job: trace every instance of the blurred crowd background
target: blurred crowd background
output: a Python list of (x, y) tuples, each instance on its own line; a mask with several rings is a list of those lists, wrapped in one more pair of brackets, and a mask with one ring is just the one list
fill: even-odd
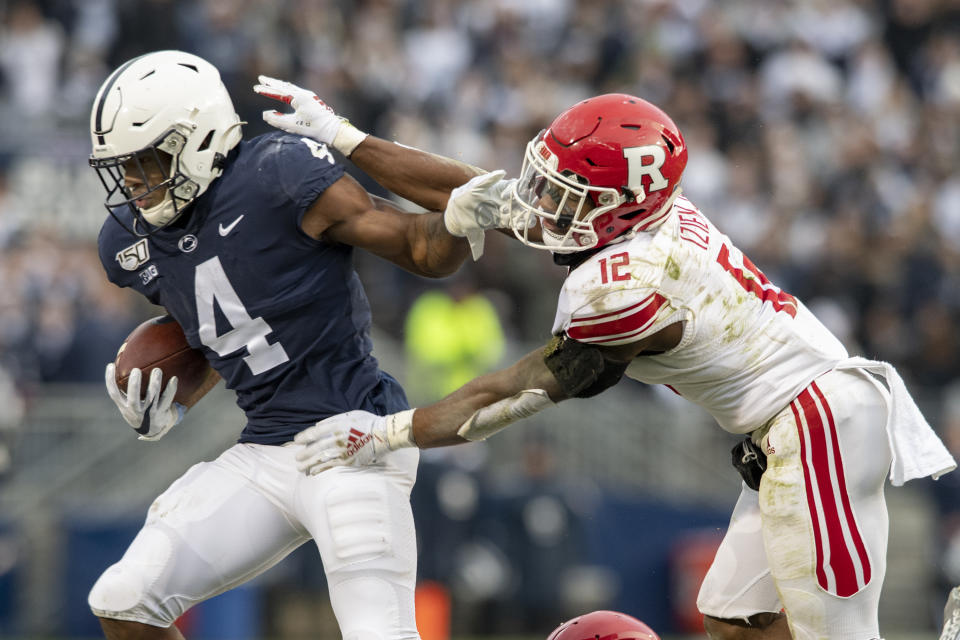
[[(957, 0), (470, 0), (199, 0), (0, 0), (0, 444), (0, 473), (10, 475), (17, 469), (17, 446), (34, 397), (51, 384), (96, 383), (127, 331), (156, 310), (106, 282), (95, 251), (96, 233), (104, 216), (102, 188), (87, 166), (89, 109), (100, 83), (119, 63), (150, 50), (176, 48), (200, 54), (218, 67), (251, 137), (267, 130), (259, 113), (275, 107), (250, 90), (260, 73), (309, 87), (363, 130), (492, 169), (519, 170), (524, 145), (558, 113), (582, 98), (609, 91), (641, 95), (669, 112), (686, 137), (690, 156), (683, 190), (775, 282), (804, 300), (853, 352), (895, 363), (955, 455), (960, 454), (960, 192), (960, 4)], [(417, 279), (367, 255), (356, 256), (380, 332), (404, 348), (411, 398), (423, 402), (548, 337), (563, 271), (547, 255), (495, 236), (481, 261), (440, 282)], [(928, 487), (937, 510), (938, 578), (943, 585), (960, 582), (960, 482), (949, 477)], [(354, 172), (373, 191), (378, 187)]]

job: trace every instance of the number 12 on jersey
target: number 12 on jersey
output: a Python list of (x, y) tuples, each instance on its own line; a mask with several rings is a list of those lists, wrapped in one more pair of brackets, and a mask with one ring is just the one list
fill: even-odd
[[(266, 336), (273, 330), (261, 316), (252, 319), (227, 277), (219, 258), (215, 256), (198, 265), (195, 272), (195, 291), (200, 341), (223, 357), (244, 348), (249, 352), (243, 359), (255, 376), (290, 360), (281, 343), (267, 343)], [(219, 305), (224, 316), (233, 328), (221, 335), (217, 334), (214, 301)]]
[(601, 283), (606, 284), (610, 281), (621, 281), (630, 280), (630, 274), (621, 270), (629, 265), (629, 252), (623, 252), (610, 256), (608, 268), (608, 258), (600, 258), (599, 263), (601, 274)]

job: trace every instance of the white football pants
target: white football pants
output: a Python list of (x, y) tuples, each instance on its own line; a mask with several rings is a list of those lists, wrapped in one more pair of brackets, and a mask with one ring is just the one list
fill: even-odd
[(193, 605), (242, 584), (273, 566), (298, 546), (312, 538), (320, 551), (332, 605), (344, 640), (394, 640), (418, 638), (414, 609), (416, 566), (415, 529), (409, 500), (419, 457), (418, 449), (404, 449), (388, 454), (384, 465), (365, 468), (340, 467), (309, 477), (297, 471), (294, 456), (301, 445), (274, 446), (237, 443), (213, 461), (194, 465), (151, 504), (145, 524), (120, 561), (105, 571), (90, 592), (89, 603), (96, 616), (167, 627)]
[(785, 610), (793, 637), (799, 640), (829, 638), (860, 640), (879, 638), (878, 603), (886, 566), (888, 518), (883, 491), (892, 460), (886, 430), (888, 392), (882, 383), (860, 369), (828, 372), (809, 385), (793, 402), (753, 437), (767, 454), (767, 466), (757, 493), (744, 485), (725, 536), (697, 596), (700, 612), (721, 619), (745, 618), (757, 613)]

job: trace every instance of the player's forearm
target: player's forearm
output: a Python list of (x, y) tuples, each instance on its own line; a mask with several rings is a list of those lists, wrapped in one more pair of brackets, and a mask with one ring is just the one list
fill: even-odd
[(445, 208), (450, 191), (484, 171), (462, 162), (384, 140), (370, 135), (353, 152), (350, 157), (351, 161), (386, 189), (428, 210), (441, 211)]
[(470, 440), (462, 435), (462, 427), (480, 411), (502, 401), (507, 401), (531, 389), (546, 391), (554, 402), (565, 398), (555, 380), (543, 363), (542, 349), (536, 349), (509, 368), (478, 377), (435, 404), (417, 409), (413, 416), (413, 438), (419, 448), (429, 448), (463, 443)]
[(435, 404), (416, 409), (413, 416), (413, 438), (419, 448), (424, 449), (465, 443), (469, 441), (457, 434), (460, 428), (476, 411), (501, 399), (498, 394), (489, 394), (481, 392), (454, 399), (448, 398)]
[(429, 213), (415, 216), (409, 238), (409, 244), (411, 248), (411, 258), (418, 274), (427, 277), (444, 277), (452, 274), (460, 267), (470, 254), (469, 244), (466, 239), (452, 236), (445, 227), (442, 214), (436, 213)]

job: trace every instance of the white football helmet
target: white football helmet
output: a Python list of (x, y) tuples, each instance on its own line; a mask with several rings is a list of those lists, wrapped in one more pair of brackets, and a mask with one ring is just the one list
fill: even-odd
[[(169, 224), (220, 175), (226, 155), (241, 139), (241, 123), (217, 69), (205, 60), (189, 53), (169, 50), (150, 53), (130, 60), (114, 71), (100, 87), (92, 109), (90, 125), (93, 149), (90, 161), (108, 192), (105, 205), (113, 216), (115, 207), (128, 205), (134, 215), (133, 234), (144, 237)], [(138, 169), (146, 190), (134, 195), (124, 184), (125, 171)], [(149, 184), (142, 164), (144, 160), (156, 162), (164, 172), (162, 183)], [(159, 189), (167, 189), (161, 201), (148, 207), (138, 206), (137, 201), (149, 201), (148, 195)]]

